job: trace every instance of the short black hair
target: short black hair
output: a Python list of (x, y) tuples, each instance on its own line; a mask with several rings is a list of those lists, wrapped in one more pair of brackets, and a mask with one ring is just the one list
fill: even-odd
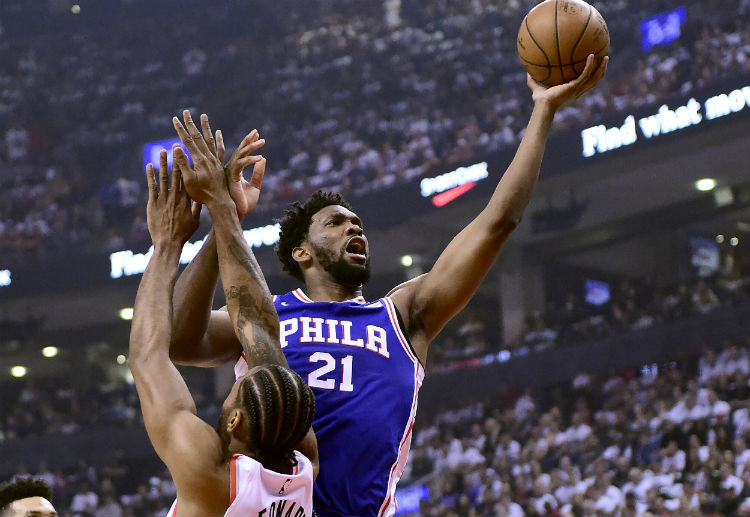
[(318, 190), (311, 195), (304, 204), (297, 202), (292, 203), (284, 213), (283, 217), (277, 221), (281, 227), (279, 239), (275, 249), (284, 270), (299, 281), (304, 282), (304, 277), (300, 265), (292, 258), (292, 250), (307, 238), (313, 215), (327, 206), (338, 205), (353, 211), (352, 207), (340, 194)]
[(5, 515), (14, 501), (31, 497), (41, 497), (51, 501), (52, 495), (52, 489), (50, 485), (42, 479), (34, 479), (30, 477), (18, 478), (13, 482), (8, 482), (0, 484), (0, 515)]
[(308, 432), (311, 426), (315, 409), (314, 395), (298, 374), (288, 368), (273, 364), (266, 364), (261, 366), (246, 379), (241, 387), (241, 402), (249, 417), (249, 445), (254, 452), (252, 456), (266, 468), (279, 472), (283, 472), (297, 464), (294, 454), (294, 449)]

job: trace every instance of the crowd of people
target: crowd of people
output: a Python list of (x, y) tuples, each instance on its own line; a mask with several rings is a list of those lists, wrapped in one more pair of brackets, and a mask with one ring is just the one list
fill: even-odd
[(750, 339), (740, 343), (730, 343), (687, 361), (662, 365), (656, 370), (614, 372), (608, 376), (579, 375), (566, 386), (520, 394), (504, 393), (490, 402), (483, 401), (441, 414), (416, 431), (406, 482), (428, 485), (430, 497), (422, 502), (419, 514), (426, 517), (508, 516), (515, 517), (622, 516), (750, 516), (750, 382)]
[[(1, 7), (0, 60), (5, 70), (0, 79), (0, 113), (5, 121), (0, 148), (0, 257), (6, 262), (53, 251), (80, 250), (112, 251), (147, 239), (142, 209), (145, 190), (137, 151), (145, 142), (173, 137), (170, 116), (185, 106), (207, 111), (223, 128), (227, 143), (235, 144), (256, 124), (268, 141), (264, 152), (270, 160), (260, 209), (277, 216), (282, 205), (321, 187), (357, 196), (516, 147), (530, 108), (523, 72), (515, 54), (516, 26), (536, 0), (421, 3), (411, 0), (368, 3), (341, 1), (302, 6), (280, 1), (239, 17), (234, 4), (217, 5), (201, 17), (199, 31), (189, 9), (167, 13), (142, 0), (123, 0), (116, 25), (93, 7), (86, 22), (78, 26), (69, 12), (55, 12), (47, 3), (23, 2)], [(750, 68), (750, 37), (745, 29), (750, 19), (750, 2), (743, 0), (729, 10), (718, 0), (690, 3), (680, 37), (673, 44), (643, 53), (634, 26), (669, 6), (642, 0), (621, 0), (596, 5), (609, 22), (613, 58), (606, 78), (593, 93), (557, 114), (557, 129), (594, 123), (627, 109), (635, 109), (681, 91), (684, 95), (723, 78), (746, 75)], [(151, 41), (133, 42), (132, 26), (147, 34), (162, 34), (165, 41), (176, 41), (184, 30), (189, 42), (155, 51)], [(50, 24), (45, 31), (26, 32), (22, 16)]]

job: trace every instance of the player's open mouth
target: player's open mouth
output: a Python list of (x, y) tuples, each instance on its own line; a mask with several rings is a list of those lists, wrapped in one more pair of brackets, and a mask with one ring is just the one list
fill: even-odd
[(367, 248), (366, 241), (362, 237), (356, 236), (350, 239), (345, 249), (346, 253), (352, 257), (355, 262), (365, 263), (367, 260)]

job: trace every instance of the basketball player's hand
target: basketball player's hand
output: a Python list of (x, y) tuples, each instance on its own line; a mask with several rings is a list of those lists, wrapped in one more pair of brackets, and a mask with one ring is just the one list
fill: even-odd
[(171, 176), (171, 187), (167, 162), (167, 152), (163, 149), (160, 154), (159, 175), (158, 185), (152, 163), (147, 164), (146, 173), (148, 189), (147, 216), (147, 224), (154, 246), (173, 244), (183, 245), (197, 229), (200, 223), (200, 205), (192, 205), (191, 200), (183, 184), (181, 171), (177, 163), (173, 166)]
[[(179, 146), (175, 148), (174, 159), (179, 165), (183, 172), (183, 181), (191, 197), (200, 203), (210, 205), (214, 203), (234, 203), (230, 195), (222, 162), (219, 155), (219, 148), (212, 137), (207, 138), (198, 130), (191, 117), (189, 111), (185, 110), (183, 114), (185, 125), (181, 123), (177, 117), (173, 117), (173, 124), (180, 138), (190, 152), (193, 159), (194, 166), (190, 167), (185, 153)], [(237, 160), (235, 167), (239, 167), (241, 171), (245, 167), (263, 160), (263, 156), (247, 156)], [(210, 127), (206, 135), (211, 136)], [(205, 125), (207, 129), (208, 124), (206, 119)]]
[[(255, 129), (245, 136), (224, 166), (228, 190), (237, 208), (238, 218), (242, 221), (246, 215), (254, 209), (257, 204), (260, 192), (260, 188), (264, 171), (260, 169), (260, 162), (255, 164), (251, 181), (247, 181), (243, 175), (244, 166), (240, 164), (242, 160), (262, 147), (265, 143), (265, 139), (259, 139), (259, 132)], [(200, 118), (203, 137), (212, 152), (223, 164), (226, 152), (222, 133), (219, 129), (215, 133), (215, 140), (212, 136), (212, 132), (207, 115), (202, 114)]]
[[(238, 217), (241, 222), (246, 215), (254, 209), (258, 202), (266, 161), (263, 159), (255, 163), (250, 181), (246, 181), (243, 174), (245, 158), (262, 147), (265, 143), (265, 139), (259, 139), (259, 133), (254, 128), (242, 141), (225, 165), (226, 182), (230, 195), (236, 206)], [(217, 131), (217, 155), (222, 162), (225, 151), (224, 144), (221, 132)]]
[(567, 104), (572, 102), (591, 89), (602, 79), (606, 71), (609, 57), (605, 56), (597, 68), (593, 54), (588, 56), (585, 67), (579, 77), (567, 83), (548, 88), (534, 81), (528, 73), (527, 76), (527, 84), (532, 91), (532, 98), (535, 104), (546, 104), (555, 111)]

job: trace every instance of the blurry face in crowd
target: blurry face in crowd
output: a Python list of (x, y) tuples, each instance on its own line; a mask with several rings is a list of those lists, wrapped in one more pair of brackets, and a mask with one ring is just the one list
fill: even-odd
[(322, 209), (313, 215), (306, 242), (320, 265), (328, 273), (339, 283), (344, 286), (355, 288), (367, 282), (370, 276), (370, 268), (369, 245), (362, 228), (362, 222), (356, 214), (339, 205), (330, 205)]
[(58, 515), (51, 503), (46, 499), (42, 497), (31, 497), (27, 498), (21, 499), (15, 501), (10, 504), (10, 517), (57, 517)]

